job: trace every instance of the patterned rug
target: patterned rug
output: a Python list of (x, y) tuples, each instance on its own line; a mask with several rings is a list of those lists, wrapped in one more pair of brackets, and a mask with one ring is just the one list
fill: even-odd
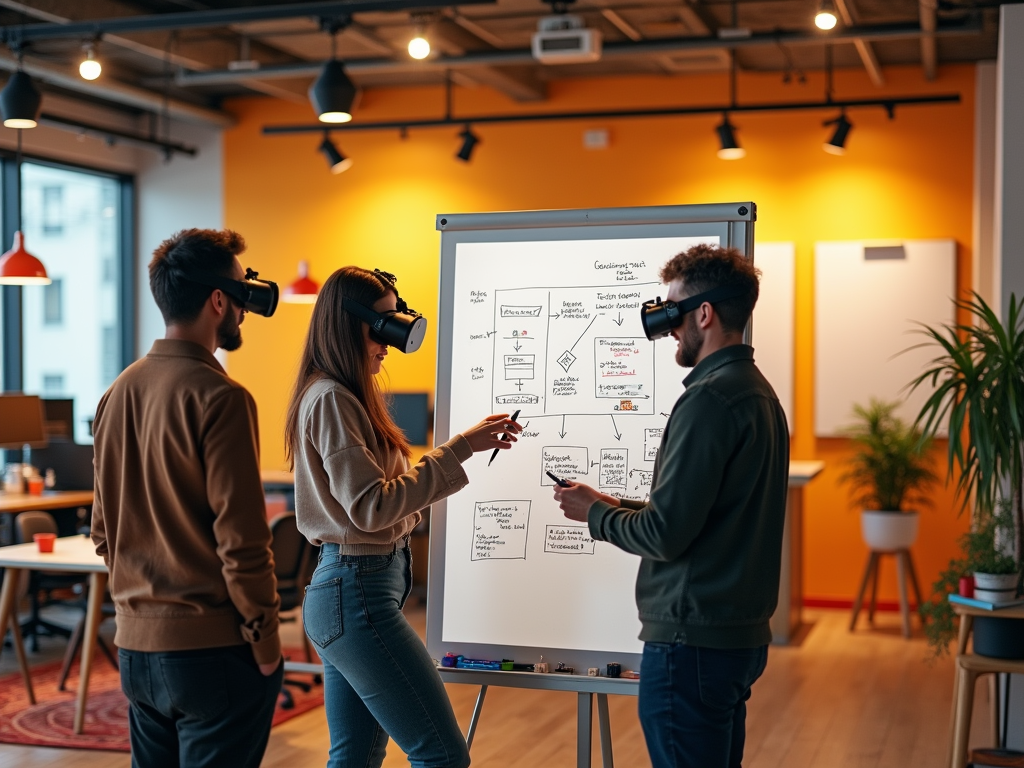
[[(57, 691), (61, 661), (56, 661), (32, 667), (31, 672), (37, 704), (29, 707), (21, 676), (18, 672), (0, 677), (0, 743), (129, 752), (128, 703), (120, 688), (119, 674), (98, 652), (93, 663), (83, 733), (79, 735), (72, 732), (78, 676), (77, 664), (73, 667), (64, 692)], [(288, 686), (294, 701), (294, 708), (282, 710), (280, 697), (273, 720), (275, 726), (323, 704), (323, 686), (315, 686), (308, 694), (295, 686)], [(302, 650), (285, 649), (285, 659), (303, 660)], [(311, 676), (289, 673), (287, 677), (309, 682)]]

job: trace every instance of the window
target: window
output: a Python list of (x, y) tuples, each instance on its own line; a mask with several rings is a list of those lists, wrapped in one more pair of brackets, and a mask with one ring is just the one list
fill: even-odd
[(50, 285), (44, 286), (43, 291), (43, 325), (59, 325), (63, 323), (63, 316), (62, 305), (63, 301), (62, 292), (62, 288), (63, 282), (61, 278), (53, 278)]
[(65, 379), (63, 374), (42, 374), (42, 394), (47, 396), (52, 395), (59, 395), (64, 393)]
[(42, 186), (42, 234), (52, 236), (63, 234), (64, 208), (64, 186)]

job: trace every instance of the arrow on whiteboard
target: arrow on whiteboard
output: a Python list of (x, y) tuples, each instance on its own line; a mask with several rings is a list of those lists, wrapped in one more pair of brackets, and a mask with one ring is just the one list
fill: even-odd
[(610, 415), (613, 424), (613, 428), (615, 431), (615, 435), (616, 440), (621, 440), (621, 434), (618, 430), (614, 420), (614, 416)]
[(569, 351), (571, 352), (574, 347), (576, 346), (596, 320), (597, 314), (595, 316), (587, 327), (581, 335), (577, 340), (572, 346)]
[(620, 328), (623, 322), (623, 318), (621, 316), (621, 310), (618, 314), (618, 318), (617, 320), (613, 320)]
[(565, 417), (563, 414), (563, 419), (562, 423), (561, 430), (559, 433), (560, 438), (564, 438), (566, 434), (565, 429)]
[(592, 467), (595, 466), (596, 466), (600, 463), (597, 461), (592, 461), (590, 466)]
[(514, 347), (515, 351), (520, 351), (522, 347), (517, 340), (516, 343)]

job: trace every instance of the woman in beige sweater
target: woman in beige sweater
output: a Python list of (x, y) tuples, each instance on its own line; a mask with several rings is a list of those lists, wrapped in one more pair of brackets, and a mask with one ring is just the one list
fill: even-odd
[(461, 465), (475, 452), (510, 447), (521, 428), (504, 414), (492, 415), (423, 456), (413, 467), (407, 439), (391, 418), (376, 378), (395, 336), (383, 337), (380, 320), (407, 329), (418, 317), (400, 300), (391, 274), (345, 266), (326, 281), (316, 303), (286, 421), (286, 448), (295, 469), (297, 526), (310, 541), (321, 546), (319, 562), (304, 601), (302, 622), (324, 663), (325, 706), (331, 738), (328, 768), (381, 766), (389, 734), (407, 754), (413, 767), (469, 766), (469, 754), (434, 664), (401, 610), (411, 588), (411, 560), (407, 536), (421, 519), (421, 509), (462, 489), (469, 481)]

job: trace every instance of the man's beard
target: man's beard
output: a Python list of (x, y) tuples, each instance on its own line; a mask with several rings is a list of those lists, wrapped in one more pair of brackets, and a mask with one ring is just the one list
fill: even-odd
[(702, 348), (704, 339), (695, 323), (684, 317), (683, 331), (676, 354), (676, 361), (681, 367), (690, 368), (695, 366), (700, 352)]
[(234, 312), (228, 312), (224, 317), (217, 329), (218, 337), (218, 347), (227, 351), (236, 351), (242, 344), (242, 337), (240, 329), (240, 324), (235, 318)]

